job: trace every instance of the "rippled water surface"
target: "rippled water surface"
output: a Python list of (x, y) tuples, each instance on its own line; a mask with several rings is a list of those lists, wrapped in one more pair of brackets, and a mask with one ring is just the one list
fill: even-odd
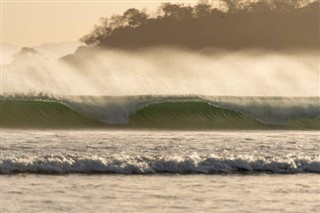
[(314, 174), (280, 175), (273, 175), (258, 175), (142, 175), (68, 175), (64, 176), (40, 175), (11, 175), (2, 177), (2, 212), (132, 212), (248, 212), (320, 212), (320, 183), (319, 176)]
[(70, 130), (66, 131), (56, 130), (9, 130), (3, 129), (1, 137), (1, 153), (0, 170), (1, 174), (2, 212), (151, 212), (207, 212), (211, 211), (240, 212), (320, 212), (320, 142), (320, 133), (316, 131), (223, 131), (219, 132), (165, 131), (130, 131)]

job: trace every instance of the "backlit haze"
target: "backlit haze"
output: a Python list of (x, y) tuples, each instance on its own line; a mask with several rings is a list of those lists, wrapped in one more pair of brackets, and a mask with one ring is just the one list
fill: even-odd
[[(41, 1), (23, 1), (4, 0), (2, 3), (2, 42), (13, 44), (19, 46), (35, 46), (47, 43), (53, 43), (65, 41), (75, 41), (92, 30), (94, 25), (98, 23), (101, 17), (107, 17), (116, 14), (121, 14), (129, 8), (145, 9), (150, 12), (155, 12), (156, 8), (161, 4), (161, 1), (150, 0), (148, 1), (131, 0), (123, 1), (65, 1), (49, 1), (45, 0)], [(170, 2), (180, 2), (178, 1), (167, 1)], [(179, 1), (183, 2), (187, 1)]]
[[(2, 7), (2, 92), (6, 95), (26, 95), (43, 93), (57, 95), (195, 95), (224, 96), (319, 96), (319, 24), (319, 19), (314, 19), (319, 13), (317, 4), (305, 9), (302, 3), (311, 1), (300, 1), (299, 7), (269, 11), (265, 5), (243, 9), (238, 6), (227, 10), (224, 0), (206, 3), (210, 6), (207, 18), (202, 14), (177, 13), (183, 9), (158, 7), (162, 4), (158, 1), (80, 2), (61, 2), (57, 1), (35, 2), (17, 2), (3, 1)], [(131, 16), (122, 15), (128, 8), (135, 8), (149, 15), (147, 19), (137, 25), (131, 25), (123, 20)], [(123, 23), (114, 27), (115, 21), (107, 26), (110, 33), (100, 34), (90, 33), (93, 29), (106, 30), (98, 24), (101, 17), (109, 18), (114, 14), (118, 14)], [(192, 2), (191, 7), (185, 7), (186, 11), (194, 10), (196, 3)], [(80, 37), (90, 46), (77, 48), (85, 43), (80, 43)], [(297, 31), (296, 26), (304, 28)], [(249, 1), (235, 1), (236, 3)]]

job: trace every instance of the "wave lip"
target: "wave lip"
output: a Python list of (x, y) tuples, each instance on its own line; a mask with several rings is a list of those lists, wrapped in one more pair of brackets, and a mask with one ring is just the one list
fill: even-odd
[(0, 119), (2, 127), (15, 128), (84, 128), (92, 127), (95, 128), (103, 128), (107, 127), (118, 128), (187, 129), (201, 129), (205, 130), (222, 129), (314, 129), (320, 130), (320, 101), (319, 97), (298, 97), (294, 98), (282, 97), (219, 97), (197, 96), (124, 96), (120, 97), (106, 96), (94, 97), (90, 96), (62, 97), (55, 99), (15, 98), (4, 98), (0, 99), (1, 109), (1, 114)]
[(271, 173), (275, 174), (292, 173), (320, 173), (320, 158), (298, 158), (288, 157), (284, 159), (268, 158), (255, 159), (252, 157), (221, 157), (212, 155), (210, 156), (202, 156), (194, 155), (187, 157), (176, 156), (170, 157), (136, 156), (119, 156), (107, 157), (95, 156), (87, 157), (56, 155), (47, 156), (12, 158), (4, 159), (0, 161), (0, 174), (30, 173), (31, 174), (70, 174), (74, 173), (95, 174), (103, 173), (104, 174), (158, 174), (165, 173), (188, 174), (205, 174), (244, 173)]

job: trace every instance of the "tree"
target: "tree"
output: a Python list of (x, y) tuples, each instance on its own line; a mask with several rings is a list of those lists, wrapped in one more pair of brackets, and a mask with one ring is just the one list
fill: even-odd
[(162, 5), (162, 10), (164, 13), (164, 17), (171, 17), (177, 20), (180, 20), (188, 18), (192, 18), (193, 16), (193, 8), (190, 6), (186, 6), (175, 4), (166, 3)]
[(100, 20), (100, 24), (94, 26), (94, 30), (91, 33), (84, 36), (79, 40), (81, 41), (88, 45), (96, 45), (103, 39), (111, 34), (112, 30), (109, 25), (109, 19), (107, 18), (101, 18)]
[(228, 12), (231, 13), (236, 12), (239, 8), (239, 1), (237, 0), (223, 0), (226, 4), (228, 8)]
[(129, 9), (125, 12), (124, 12), (123, 16), (122, 16), (125, 22), (131, 27), (136, 27), (141, 25), (145, 23), (146, 23), (147, 19), (148, 19), (148, 15), (145, 13), (133, 8), (132, 8), (130, 9)]
[(206, 2), (202, 2), (198, 4), (197, 4), (194, 9), (194, 15), (197, 17), (203, 17), (208, 15), (209, 14), (210, 14), (211, 9), (211, 5)]

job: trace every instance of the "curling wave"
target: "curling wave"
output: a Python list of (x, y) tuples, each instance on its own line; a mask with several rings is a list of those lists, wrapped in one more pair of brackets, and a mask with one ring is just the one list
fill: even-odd
[(16, 128), (41, 127), (69, 128), (88, 127), (141, 128), (186, 129), (267, 129), (271, 128), (290, 129), (320, 129), (320, 97), (289, 98), (281, 97), (220, 97), (186, 96), (127, 96), (119, 97), (101, 96), (103, 97), (71, 96), (73, 97), (43, 98), (2, 97), (1, 102), (1, 121), (2, 127)]

